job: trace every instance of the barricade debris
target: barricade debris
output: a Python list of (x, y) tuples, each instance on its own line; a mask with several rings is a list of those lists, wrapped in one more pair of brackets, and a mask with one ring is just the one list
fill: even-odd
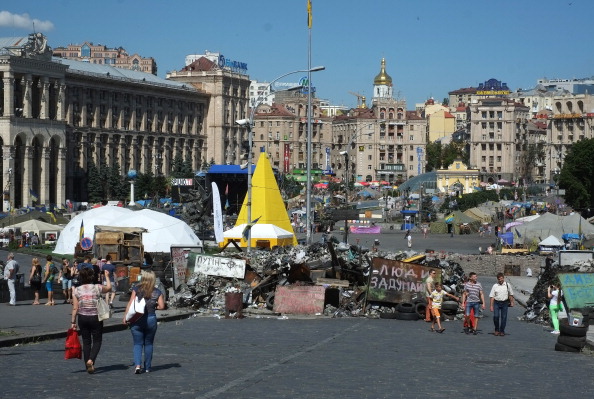
[(572, 265), (561, 266), (556, 262), (546, 265), (542, 270), (532, 292), (526, 304), (527, 309), (521, 319), (527, 321), (545, 325), (549, 325), (551, 321), (548, 306), (548, 299), (547, 297), (548, 287), (554, 284), (558, 286), (559, 282), (558, 275), (561, 273), (594, 273), (594, 261), (590, 260), (576, 262)]
[[(308, 246), (298, 245), (294, 247), (278, 247), (271, 250), (253, 249), (249, 254), (227, 249), (219, 255), (229, 258), (242, 259), (246, 261), (245, 279), (236, 279), (193, 273), (192, 265), (189, 265), (189, 277), (168, 300), (168, 306), (179, 308), (193, 308), (200, 313), (218, 315), (225, 313), (225, 294), (231, 290), (242, 293), (245, 311), (243, 315), (253, 315), (270, 314), (274, 307), (274, 298), (277, 286), (294, 285), (321, 285), (327, 288), (323, 314), (330, 317), (381, 317), (382, 313), (397, 313), (398, 304), (366, 301), (366, 291), (372, 262), (375, 257), (401, 261), (419, 254), (412, 251), (404, 251), (393, 252), (342, 243), (331, 238), (326, 244), (316, 243)], [(465, 279), (463, 268), (456, 262), (446, 259), (442, 255), (430, 253), (415, 257), (414, 263), (429, 267), (441, 269), (442, 280), (445, 290), (459, 296)], [(424, 293), (419, 291), (410, 297), (414, 305), (425, 302)]]

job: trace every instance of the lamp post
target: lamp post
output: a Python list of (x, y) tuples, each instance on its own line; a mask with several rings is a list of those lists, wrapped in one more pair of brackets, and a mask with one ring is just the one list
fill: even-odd
[[(292, 71), (282, 75), (272, 80), (263, 92), (268, 94), (259, 96), (255, 102), (250, 112), (249, 119), (245, 119), (237, 120), (236, 123), (244, 127), (248, 128), (248, 156), (247, 165), (248, 171), (247, 186), (247, 217), (246, 224), (250, 224), (252, 220), (251, 210), (252, 198), (252, 163), (253, 153), (252, 149), (253, 141), (253, 135), (254, 119), (255, 113), (259, 105), (270, 95), (274, 93), (271, 89), (274, 83), (283, 78), (292, 74), (298, 73), (320, 71), (326, 68), (322, 66), (318, 66), (310, 69)], [(251, 228), (247, 235), (247, 243), (246, 252), (251, 253)], [(302, 88), (301, 86), (296, 87), (280, 91), (289, 91)]]

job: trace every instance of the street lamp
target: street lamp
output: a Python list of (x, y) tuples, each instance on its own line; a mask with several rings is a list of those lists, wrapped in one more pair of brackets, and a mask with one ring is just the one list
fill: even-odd
[[(248, 171), (247, 188), (247, 217), (246, 224), (249, 225), (252, 220), (251, 212), (252, 188), (252, 166), (253, 150), (252, 152), (254, 119), (255, 113), (259, 105), (262, 104), (266, 97), (274, 93), (271, 89), (274, 83), (283, 78), (292, 74), (298, 73), (320, 71), (326, 68), (322, 66), (318, 66), (310, 69), (300, 70), (293, 71), (282, 75), (272, 80), (263, 92), (268, 94), (259, 96), (255, 102), (250, 112), (249, 119), (244, 119), (236, 120), (237, 124), (248, 129), (248, 156), (247, 165)], [(251, 253), (251, 227), (247, 233), (247, 243), (246, 252)], [(279, 91), (289, 91), (301, 89), (302, 86), (295, 87)]]

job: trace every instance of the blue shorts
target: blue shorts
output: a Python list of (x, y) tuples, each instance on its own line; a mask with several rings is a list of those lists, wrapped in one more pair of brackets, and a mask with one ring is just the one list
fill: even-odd
[(52, 286), (53, 282), (54, 281), (46, 281), (45, 285), (48, 292), (52, 292), (53, 290)]
[(480, 309), (480, 302), (467, 302), (465, 308), (465, 316), (470, 316), (471, 309), (474, 309), (474, 312), (475, 316), (478, 316)]
[(72, 288), (72, 281), (73, 280), (69, 279), (62, 278), (62, 289), (64, 290)]

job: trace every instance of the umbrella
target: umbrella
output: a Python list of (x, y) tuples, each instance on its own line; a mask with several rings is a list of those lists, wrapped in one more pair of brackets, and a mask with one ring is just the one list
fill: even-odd
[(370, 182), (364, 181), (360, 182), (359, 183), (364, 186), (369, 186), (370, 184)]
[(388, 182), (383, 180), (379, 182), (381, 183), (380, 184), (384, 186), (388, 186), (391, 184)]
[(327, 184), (323, 183), (318, 183), (314, 185), (314, 188), (322, 189), (323, 187), (323, 189), (327, 188)]
[(513, 227), (516, 226), (524, 224), (522, 223), (524, 222), (512, 221), (514, 222), (510, 222), (506, 224), (505, 225), (505, 230), (508, 231)]
[(372, 181), (368, 183), (372, 186), (379, 186), (380, 184), (380, 182), (378, 181)]
[(354, 185), (354, 187), (363, 187), (364, 185), (359, 182), (355, 182)]

